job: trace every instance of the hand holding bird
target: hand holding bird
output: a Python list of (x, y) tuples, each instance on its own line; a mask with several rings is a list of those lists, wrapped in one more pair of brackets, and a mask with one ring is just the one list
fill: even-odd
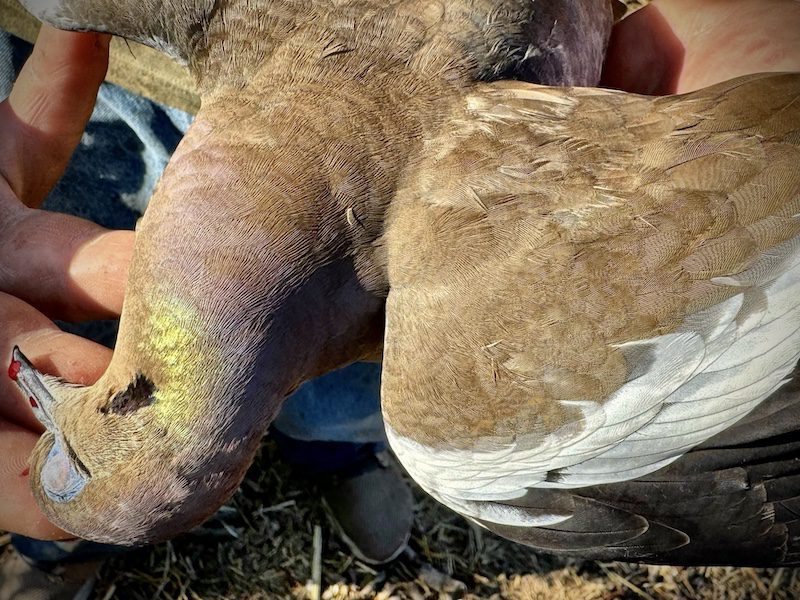
[[(91, 113), (97, 90), (106, 73), (108, 36), (65, 32), (44, 26), (36, 48), (20, 76), (9, 99), (0, 105), (0, 228), (0, 245), (3, 249), (0, 270), (0, 352), (7, 355), (15, 344), (23, 344), (45, 371), (78, 382), (90, 383), (103, 373), (112, 352), (89, 341), (60, 331), (51, 318), (74, 320), (112, 317), (120, 313), (133, 240), (132, 232), (111, 232), (82, 219), (36, 209), (63, 171)], [(27, 474), (30, 453), (43, 428), (10, 378), (2, 377), (0, 383), (0, 470), (4, 475), (0, 497), (0, 528), (38, 537), (62, 537), (66, 535), (45, 520), (32, 498)]]
[[(32, 395), (50, 434), (34, 461), (40, 503), (66, 527), (98, 539), (132, 543), (169, 536), (197, 521), (236, 484), (257, 437), (283, 395), (298, 381), (368, 351), (381, 299), (388, 292), (384, 408), (394, 448), (412, 475), (440, 500), (498, 532), (540, 547), (611, 557), (631, 543), (641, 555), (689, 561), (680, 549), (692, 536), (606, 502), (597, 486), (641, 477), (672, 462), (751, 410), (782, 382), (797, 358), (771, 329), (795, 330), (794, 311), (783, 312), (794, 279), (795, 191), (790, 168), (796, 143), (793, 76), (748, 78), (683, 98), (656, 101), (593, 90), (555, 90), (515, 83), (479, 84), (476, 79), (526, 72), (522, 63), (537, 50), (487, 42), (493, 31), (472, 32), (464, 15), (424, 10), (408, 16), (400, 7), (357, 15), (358, 29), (342, 15), (322, 15), (331, 32), (292, 13), (270, 15), (295, 24), (241, 53), (213, 44), (220, 21), (197, 5), (206, 36), (198, 42), (174, 34), (167, 49), (193, 66), (204, 90), (205, 108), (169, 168), (141, 230), (117, 352), (97, 386), (76, 388), (40, 375), (17, 353), (20, 385)], [(754, 351), (774, 369), (761, 379), (742, 368), (746, 393), (725, 408), (712, 402), (724, 385), (716, 369)], [(669, 427), (691, 420), (697, 426), (678, 447)], [(768, 540), (779, 559), (783, 521), (776, 520)], [(233, 232), (218, 225), (219, 203), (238, 225)], [(42, 13), (64, 26), (74, 26), (79, 9), (68, 17)], [(144, 29), (155, 44), (163, 31)], [(393, 25), (415, 37), (392, 36)], [(583, 497), (563, 491), (584, 485)], [(80, 430), (105, 432), (98, 441)], [(297, 203), (298, 191), (316, 200)], [(379, 82), (390, 73), (391, 91)], [(295, 66), (289, 77), (280, 62)]]

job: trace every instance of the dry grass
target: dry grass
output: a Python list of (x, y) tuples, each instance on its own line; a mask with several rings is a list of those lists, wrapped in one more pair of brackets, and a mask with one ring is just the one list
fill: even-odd
[(314, 526), (322, 528), (321, 598), (329, 600), (487, 598), (515, 600), (671, 599), (675, 598), (729, 600), (751, 598), (800, 599), (800, 569), (676, 568), (574, 561), (542, 555), (478, 529), (417, 490), (417, 512), (410, 553), (386, 568), (375, 570), (353, 558), (335, 536), (312, 483), (274, 459), (274, 448), (267, 442), (242, 487), (212, 522), (176, 540), (117, 558), (104, 567), (94, 598), (193, 600), (225, 598), (247, 600), (286, 598), (309, 600), (315, 597), (312, 576)]

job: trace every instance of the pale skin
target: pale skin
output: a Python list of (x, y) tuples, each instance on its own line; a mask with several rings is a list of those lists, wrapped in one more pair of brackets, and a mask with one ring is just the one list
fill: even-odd
[[(51, 319), (81, 320), (119, 316), (133, 243), (133, 232), (107, 230), (85, 220), (38, 210), (45, 196), (60, 177), (85, 127), (107, 68), (108, 36), (68, 33), (45, 27), (8, 100), (0, 105), (0, 217), (0, 245), (3, 249), (0, 275), (0, 356), (9, 356), (14, 344), (24, 344), (38, 365), (71, 381), (90, 383), (103, 373), (112, 351), (90, 341), (60, 332)], [(4, 480), (0, 488), (0, 528), (39, 538), (57, 538), (65, 535), (44, 519), (33, 500), (26, 473), (28, 458), (42, 428), (8, 377), (0, 377), (0, 471)]]
[[(80, 219), (37, 209), (62, 173), (85, 127), (107, 68), (108, 36), (62, 32), (44, 26), (33, 54), (23, 70), (9, 99), (0, 105), (0, 275), (0, 357), (10, 357), (14, 345), (22, 346), (32, 362), (45, 372), (82, 384), (91, 384), (104, 372), (112, 352), (98, 344), (60, 331), (51, 319), (82, 320), (119, 316), (134, 238), (133, 232), (108, 230)], [(643, 93), (683, 93), (741, 75), (765, 71), (800, 71), (800, 46), (795, 39), (800, 27), (800, 3), (795, 0), (658, 0), (616, 27), (604, 76), (605, 85)], [(9, 377), (0, 378), (0, 529), (43, 539), (58, 539), (66, 535), (45, 520), (34, 503), (27, 476), (27, 459), (42, 429)]]

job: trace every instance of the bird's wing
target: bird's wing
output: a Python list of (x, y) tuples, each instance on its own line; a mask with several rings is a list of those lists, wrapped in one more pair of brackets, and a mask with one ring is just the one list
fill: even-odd
[(533, 505), (525, 499), (529, 490), (578, 488), (631, 480), (656, 471), (738, 421), (784, 383), (800, 355), (800, 75), (749, 76), (685, 96), (656, 99), (592, 89), (551, 89), (511, 82), (480, 86), (467, 95), (435, 136), (431, 136), (391, 206), (383, 241), (389, 278), (382, 395), (389, 440), (402, 463), (423, 487), (450, 507), (485, 524), (500, 526), (548, 526), (569, 520), (575, 511), (556, 495)]
[(644, 560), (660, 564), (710, 564), (752, 566), (792, 565), (800, 563), (800, 437), (796, 429), (800, 416), (800, 381), (796, 380), (774, 394), (732, 427), (684, 455), (664, 469), (635, 480), (571, 490), (531, 489), (522, 501), (529, 506), (554, 505), (556, 494), (562, 506), (569, 506), (572, 517), (547, 527), (523, 527), (485, 523), (494, 531), (511, 539), (548, 551), (598, 560)]

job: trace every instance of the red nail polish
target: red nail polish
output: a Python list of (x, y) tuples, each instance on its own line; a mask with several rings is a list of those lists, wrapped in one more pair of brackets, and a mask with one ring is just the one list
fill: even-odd
[(21, 363), (13, 359), (9, 366), (8, 371), (8, 375), (13, 381), (17, 381), (17, 378), (21, 367)]
[(32, 407), (34, 408), (38, 408), (38, 405), (34, 397), (30, 396), (29, 398), (29, 402)]

